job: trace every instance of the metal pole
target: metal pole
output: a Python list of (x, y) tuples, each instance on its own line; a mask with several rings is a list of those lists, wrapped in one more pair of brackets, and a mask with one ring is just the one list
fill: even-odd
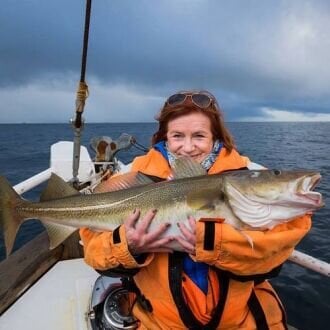
[(79, 182), (78, 177), (80, 158), (81, 133), (83, 128), (84, 122), (82, 115), (83, 111), (84, 111), (85, 101), (88, 96), (88, 87), (85, 81), (86, 66), (87, 60), (88, 41), (89, 35), (89, 31), (91, 8), (91, 4), (92, 0), (86, 0), (85, 26), (84, 30), (83, 51), (82, 55), (81, 72), (79, 87), (78, 86), (76, 101), (76, 109), (75, 118), (72, 123), (74, 130), (73, 162), (72, 163), (72, 172), (73, 176), (72, 181), (73, 185), (78, 188)]

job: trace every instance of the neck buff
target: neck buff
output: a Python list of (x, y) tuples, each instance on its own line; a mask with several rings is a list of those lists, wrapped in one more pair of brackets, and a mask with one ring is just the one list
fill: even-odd
[[(222, 147), (222, 143), (220, 143), (218, 139), (214, 143), (211, 151), (201, 163), (200, 163), (203, 168), (207, 171), (209, 170), (214, 163), (216, 159), (219, 154)], [(177, 157), (171, 152), (168, 149), (168, 145), (166, 141), (164, 146), (167, 154), (167, 158), (171, 167), (172, 167)]]

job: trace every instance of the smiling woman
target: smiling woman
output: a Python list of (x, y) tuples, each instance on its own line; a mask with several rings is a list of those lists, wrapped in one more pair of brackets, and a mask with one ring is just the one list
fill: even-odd
[[(234, 221), (230, 223), (229, 208), (223, 213), (213, 204), (213, 199), (219, 199), (220, 194), (210, 196), (207, 189), (216, 184), (216, 178), (205, 177), (209, 184), (190, 186), (185, 192), (182, 184), (178, 189), (181, 193), (166, 194), (165, 187), (159, 184), (150, 193), (147, 205), (132, 207), (131, 213), (122, 219), (123, 224), (112, 231), (96, 232), (88, 228), (81, 228), (80, 233), (84, 245), (85, 261), (104, 275), (119, 272), (133, 276), (139, 293), (132, 311), (143, 329), (231, 329), (235, 328), (286, 329), (286, 318), (281, 304), (267, 279), (277, 275), (282, 264), (290, 255), (296, 245), (309, 230), (311, 222), (309, 214), (294, 218), (287, 223), (276, 224), (266, 231), (256, 228), (252, 231), (243, 227), (239, 232)], [(177, 169), (176, 165), (180, 158), (184, 157), (209, 174), (245, 169), (250, 165), (249, 159), (242, 156), (236, 151), (232, 136), (225, 125), (215, 97), (207, 91), (180, 91), (167, 99), (158, 117), (159, 127), (152, 137), (153, 147), (148, 153), (133, 160), (131, 172), (140, 172), (157, 180), (170, 180)], [(170, 212), (162, 213), (165, 196), (172, 199)], [(102, 183), (102, 191), (112, 190), (112, 178)], [(242, 222), (249, 209), (243, 205), (234, 205), (243, 214)], [(252, 212), (250, 224), (259, 220), (257, 212)], [(257, 173), (251, 172), (250, 179), (259, 179)], [(179, 227), (179, 234), (172, 230), (171, 226)], [(124, 205), (128, 208), (132, 198)], [(264, 182), (260, 179), (260, 191)], [(230, 204), (232, 196), (226, 196)], [(185, 203), (177, 203), (181, 197)], [(176, 181), (167, 184), (173, 187)], [(230, 172), (228, 176), (236, 176)]]

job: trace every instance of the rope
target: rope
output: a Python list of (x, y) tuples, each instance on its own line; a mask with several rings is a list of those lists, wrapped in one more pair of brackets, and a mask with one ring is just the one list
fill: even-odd
[(76, 95), (76, 112), (81, 113), (83, 112), (84, 108), (85, 102), (89, 95), (88, 86), (85, 82), (79, 82), (78, 89)]
[(144, 152), (148, 152), (150, 150), (144, 146), (143, 145), (139, 143), (134, 139), (134, 143), (133, 141), (132, 146), (136, 147), (135, 148)]
[(94, 193), (94, 189), (107, 177), (112, 173), (108, 170), (101, 174), (97, 173), (87, 181), (82, 183), (81, 185), (83, 185), (88, 182), (91, 181), (93, 182), (94, 180), (94, 183), (92, 183), (88, 186), (87, 187), (80, 190), (79, 189), (80, 193), (85, 194), (92, 194)]

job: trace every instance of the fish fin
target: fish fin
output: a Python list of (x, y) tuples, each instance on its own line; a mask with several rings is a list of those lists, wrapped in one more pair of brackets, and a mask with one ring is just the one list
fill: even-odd
[(209, 191), (208, 193), (206, 193), (202, 190), (204, 189), (200, 189), (200, 190), (192, 192), (190, 192), (187, 196), (187, 202), (188, 206), (195, 210), (199, 210), (210, 211), (214, 210), (216, 205), (216, 197), (215, 195), (213, 199), (211, 195), (210, 197)]
[(20, 226), (24, 220), (16, 211), (16, 206), (21, 205), (25, 203), (16, 191), (12, 187), (5, 177), (0, 176), (0, 230), (3, 234), (4, 241), (6, 250), (6, 255), (11, 254), (15, 241), (16, 235), (18, 231)]
[(245, 232), (239, 231), (242, 236), (247, 240), (250, 245), (253, 251), (254, 247), (254, 243), (251, 237), (247, 234)]
[(180, 157), (175, 160), (172, 170), (172, 175), (173, 179), (177, 179), (205, 175), (207, 174), (207, 172), (200, 164), (193, 160), (189, 158), (185, 157)]
[(78, 229), (78, 228), (65, 225), (47, 222), (43, 220), (43, 225), (44, 225), (48, 234), (49, 240), (50, 245), (49, 248), (52, 249), (58, 246), (74, 232)]
[(46, 187), (42, 192), (40, 197), (40, 201), (47, 201), (64, 197), (74, 196), (75, 195), (79, 195), (80, 193), (68, 183), (66, 182), (60, 177), (54, 173), (52, 173), (50, 179), (49, 179)]
[(114, 176), (107, 180), (102, 182), (96, 187), (94, 191), (95, 193), (110, 192), (126, 189), (137, 186), (145, 185), (147, 184), (154, 183), (154, 181), (147, 176), (139, 172), (131, 172), (120, 175)]

